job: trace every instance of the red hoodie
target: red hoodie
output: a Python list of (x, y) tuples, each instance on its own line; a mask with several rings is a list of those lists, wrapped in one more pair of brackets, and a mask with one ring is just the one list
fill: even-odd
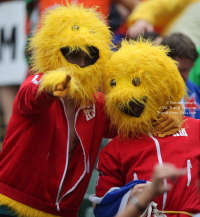
[[(19, 202), (39, 210), (56, 215), (63, 216), (73, 217), (77, 216), (78, 210), (87, 188), (103, 136), (109, 138), (113, 136), (109, 133), (109, 122), (104, 111), (104, 104), (103, 95), (99, 93), (95, 105), (85, 108), (77, 108), (75, 115), (75, 129), (78, 135), (80, 142), (73, 154), (69, 166), (68, 163), (68, 157), (69, 129), (67, 117), (65, 114), (65, 109), (61, 100), (49, 95), (45, 91), (38, 95), (38, 85), (41, 78), (41, 74), (29, 76), (22, 85), (14, 101), (13, 108), (13, 112), (9, 123), (0, 158), (0, 193)], [(62, 183), (64, 186), (61, 192)]]

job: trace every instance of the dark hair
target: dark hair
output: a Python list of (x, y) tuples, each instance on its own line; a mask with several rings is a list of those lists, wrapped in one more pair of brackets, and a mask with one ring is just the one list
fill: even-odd
[(191, 39), (185, 35), (180, 33), (175, 33), (168, 36), (164, 37), (161, 44), (166, 46), (166, 45), (170, 48), (171, 52), (168, 53), (168, 57), (169, 56), (174, 59), (176, 56), (180, 58), (187, 58), (193, 60), (191, 61), (196, 61), (198, 54), (195, 46)]

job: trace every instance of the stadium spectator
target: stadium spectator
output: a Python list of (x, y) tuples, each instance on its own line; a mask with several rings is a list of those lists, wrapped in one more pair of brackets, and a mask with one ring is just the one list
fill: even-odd
[(144, 31), (151, 32), (154, 30), (154, 27), (158, 27), (160, 30), (162, 36), (163, 36), (178, 32), (187, 35), (194, 43), (197, 48), (200, 44), (200, 28), (199, 30), (200, 22), (200, 12), (199, 14), (200, 6), (200, 0), (183, 0), (185, 1), (179, 0), (148, 0), (142, 2), (135, 7), (132, 13), (127, 20), (127, 24), (129, 28), (127, 32), (128, 36), (134, 38), (136, 37)]
[(190, 71), (194, 64), (198, 56), (195, 45), (194, 44), (191, 40), (190, 38), (183, 34), (179, 33), (175, 33), (168, 36), (164, 37), (161, 44), (169, 46), (169, 47), (171, 51), (168, 55), (169, 56), (177, 61), (180, 74), (181, 74), (185, 82), (188, 89), (188, 99), (184, 102), (185, 108), (185, 116), (194, 117), (192, 118), (200, 119), (200, 88), (195, 84), (192, 81), (188, 80), (188, 76)]

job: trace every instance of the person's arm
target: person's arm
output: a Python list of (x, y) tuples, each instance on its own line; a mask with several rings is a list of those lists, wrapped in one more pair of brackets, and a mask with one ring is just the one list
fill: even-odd
[(188, 5), (191, 1), (192, 0), (183, 0), (185, 1), (179, 0), (148, 0), (143, 2), (142, 2), (135, 7), (135, 8), (127, 20), (127, 25), (129, 28), (127, 32), (128, 36), (134, 38), (138, 35), (145, 31), (149, 31), (149, 32), (153, 31), (153, 26), (157, 26), (162, 27), (167, 23), (168, 23), (171, 18), (174, 14), (179, 12)]
[(77, 78), (76, 80), (75, 77), (71, 77), (70, 72), (63, 68), (59, 68), (61, 69), (54, 70), (44, 73), (44, 74), (41, 79), (41, 83), (39, 85), (39, 90), (38, 88), (39, 93), (43, 91), (45, 91), (52, 95), (56, 97), (63, 98), (69, 97), (69, 95), (72, 99), (74, 94), (75, 89), (78, 90), (78, 88), (79, 90)]
[(96, 187), (96, 196), (101, 197), (105, 195), (112, 187), (120, 187), (124, 186), (124, 182), (122, 173), (120, 169), (120, 167), (117, 156), (117, 148), (116, 141), (117, 143), (117, 138), (115, 138), (100, 152), (99, 156), (99, 160), (97, 165), (97, 169), (99, 172), (99, 176), (98, 181)]
[(128, 202), (129, 197), (131, 190), (134, 186), (139, 186), (140, 184), (144, 184), (147, 182), (144, 180), (138, 180), (132, 181), (126, 184), (125, 179), (123, 175), (120, 157), (117, 148), (115, 138), (101, 151), (97, 167), (99, 171), (99, 177), (97, 181), (96, 190), (96, 195), (90, 195), (89, 200), (96, 205), (94, 211), (95, 217), (104, 217), (108, 216), (113, 217), (119, 212), (124, 210)]
[(144, 189), (139, 195), (135, 197), (131, 203), (131, 200), (124, 212), (120, 213), (117, 217), (138, 217), (141, 213), (141, 211), (145, 209), (152, 200), (157, 196), (164, 193), (166, 191), (167, 191), (171, 190), (172, 186), (173, 185), (169, 185), (165, 186), (163, 180), (165, 178), (172, 179), (170, 180), (174, 181), (180, 176), (186, 174), (186, 170), (184, 169), (177, 169), (174, 165), (170, 164), (165, 164), (162, 166), (156, 165), (154, 169), (152, 183), (148, 185)]
[(112, 126), (111, 123), (110, 119), (107, 117), (106, 122), (106, 124), (104, 130), (104, 138), (111, 139), (112, 139), (117, 136), (118, 133), (116, 127)]
[(18, 106), (19, 111), (24, 114), (33, 114), (41, 112), (48, 108), (58, 99), (49, 94), (45, 91), (40, 91), (42, 92), (38, 93), (38, 89), (41, 81), (42, 75), (43, 74), (35, 74), (37, 75), (32, 75), (27, 78), (20, 88), (16, 97), (16, 101)]
[(167, 112), (164, 114), (161, 113), (159, 120), (153, 124), (154, 130), (153, 134), (155, 135), (153, 136), (163, 137), (177, 133), (181, 128), (183, 123), (183, 113), (184, 113), (182, 105), (179, 103), (175, 103), (177, 104), (173, 104), (173, 106), (168, 107)]
[(78, 88), (75, 83), (76, 83), (74, 78), (72, 79), (70, 75), (64, 70), (60, 69), (57, 70), (48, 72), (49, 73), (39, 74), (29, 76), (23, 84), (18, 93), (17, 98), (18, 107), (21, 113), (28, 114), (32, 114), (44, 111), (44, 110), (49, 108), (52, 104), (53, 102), (59, 98), (65, 98), (63, 97), (73, 96), (75, 88), (79, 89)]

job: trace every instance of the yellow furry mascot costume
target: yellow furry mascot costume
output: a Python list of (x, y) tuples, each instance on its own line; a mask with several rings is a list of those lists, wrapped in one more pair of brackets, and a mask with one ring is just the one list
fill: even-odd
[[(75, 103), (82, 106), (94, 101), (93, 94), (97, 92), (102, 86), (102, 71), (107, 60), (111, 55), (111, 41), (112, 35), (105, 23), (101, 14), (96, 12), (93, 8), (84, 8), (81, 4), (79, 7), (67, 4), (67, 7), (58, 5), (56, 9), (48, 11), (41, 23), (41, 27), (32, 39), (31, 38), (29, 49), (33, 51), (32, 64), (33, 70), (38, 73), (39, 72), (44, 73), (39, 91), (41, 91), (45, 89), (57, 96), (59, 96), (59, 92), (55, 93), (57, 85), (65, 82), (67, 74), (71, 76), (71, 80), (68, 87), (62, 87), (68, 91), (66, 95), (75, 99)], [(81, 51), (88, 55), (90, 65), (86, 67), (80, 67), (75, 64), (72, 64), (66, 60), (68, 55), (73, 55)]]
[[(158, 115), (173, 106), (170, 102), (178, 103), (184, 95), (186, 88), (182, 78), (178, 71), (176, 62), (169, 58), (166, 58), (166, 54), (170, 50), (161, 46), (152, 46), (152, 42), (147, 41), (144, 43), (141, 38), (140, 41), (122, 41), (122, 47), (118, 52), (114, 53), (111, 59), (108, 63), (104, 75), (104, 87), (106, 94), (106, 105), (107, 111), (112, 121), (113, 125), (117, 126), (119, 132), (121, 132), (126, 136), (131, 133), (134, 136), (141, 133), (146, 134), (153, 131), (153, 121), (158, 120)], [(173, 108), (171, 111), (166, 111), (173, 113)], [(178, 85), (171, 85), (174, 83)]]
[[(161, 138), (153, 135), (153, 122), (158, 120), (158, 113), (173, 112), (173, 108), (167, 111), (166, 109), (175, 103), (178, 105), (181, 100), (185, 95), (186, 91), (186, 86), (178, 70), (176, 62), (165, 54), (170, 50), (162, 46), (153, 46), (151, 42), (139, 40), (140, 41), (124, 41), (121, 48), (114, 54), (108, 62), (104, 76), (104, 80), (106, 96), (106, 107), (112, 123), (115, 125), (120, 133), (100, 152), (97, 167), (99, 174), (98, 181), (96, 187), (96, 194), (89, 197), (92, 202), (96, 203), (94, 211), (96, 217), (118, 216), (125, 208), (129, 201), (133, 203), (140, 214), (145, 210), (144, 216), (148, 214), (150, 216), (156, 214), (170, 216), (170, 214), (186, 215), (191, 216), (195, 213), (200, 213), (198, 186), (199, 174), (200, 144), (199, 137), (200, 120), (187, 117), (187, 119), (183, 118), (183, 124), (181, 128), (177, 133)], [(174, 165), (178, 168), (187, 168), (187, 174), (179, 178), (178, 182), (171, 182), (166, 178), (162, 181), (166, 189), (171, 185), (170, 191), (163, 194), (155, 198), (154, 203), (150, 203), (148, 208), (143, 206), (142, 201), (138, 202), (135, 197), (137, 197), (141, 189), (145, 188), (146, 183), (151, 180), (155, 164), (162, 166), (166, 163), (170, 163)], [(138, 185), (135, 189), (134, 185)]]

